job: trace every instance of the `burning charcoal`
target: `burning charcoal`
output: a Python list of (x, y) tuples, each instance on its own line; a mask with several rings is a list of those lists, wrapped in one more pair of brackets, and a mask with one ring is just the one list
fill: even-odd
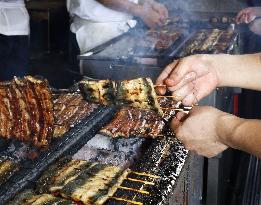
[(97, 162), (105, 164), (110, 164), (116, 166), (124, 167), (128, 167), (134, 159), (135, 155), (133, 153), (132, 155), (127, 153), (121, 152), (115, 152), (104, 150), (100, 150), (87, 147), (89, 146), (84, 146), (83, 148), (76, 153), (73, 157), (73, 159), (86, 160), (92, 162)]
[(95, 135), (89, 142), (88, 140), (87, 146), (91, 148), (97, 149), (112, 150), (113, 150), (113, 148), (112, 139), (106, 136), (99, 134)]
[(98, 150), (93, 148), (91, 148), (87, 145), (86, 145), (80, 149), (74, 156), (73, 154), (73, 159), (76, 159), (90, 161), (94, 161), (98, 155)]
[(133, 138), (127, 139), (123, 138), (120, 138), (116, 139), (112, 139), (112, 142), (114, 146), (114, 149), (112, 150), (126, 153), (131, 153), (138, 154), (142, 145), (145, 140), (141, 138)]

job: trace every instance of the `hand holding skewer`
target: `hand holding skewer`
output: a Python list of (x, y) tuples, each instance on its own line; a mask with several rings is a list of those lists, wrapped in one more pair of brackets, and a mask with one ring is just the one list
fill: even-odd
[(164, 95), (167, 90), (171, 91), (174, 99), (178, 101), (182, 101), (183, 105), (190, 106), (197, 104), (199, 100), (210, 94), (217, 86), (219, 83), (218, 73), (217, 69), (212, 68), (212, 62), (215, 61), (215, 57), (208, 55), (195, 55), (180, 60), (176, 60), (172, 63), (166, 67), (157, 80), (155, 85), (156, 90), (159, 95)]

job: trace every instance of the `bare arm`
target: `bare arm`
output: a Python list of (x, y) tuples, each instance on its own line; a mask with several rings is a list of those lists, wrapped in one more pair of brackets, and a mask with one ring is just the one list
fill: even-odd
[(261, 53), (256, 53), (258, 54), (241, 55), (237, 55), (233, 56), (229, 55), (222, 55), (215, 60), (216, 61), (215, 63), (218, 74), (219, 83), (218, 87), (219, 86), (240, 87), (243, 88), (255, 90), (261, 90)]
[[(220, 86), (239, 87), (256, 90), (261, 90), (261, 52), (256, 54), (242, 55), (229, 55), (225, 54), (213, 55), (196, 55), (187, 57), (174, 62), (166, 67), (157, 80), (156, 84), (165, 84), (170, 91), (173, 92), (173, 96), (178, 100), (183, 101), (184, 104), (189, 105), (197, 103), (200, 100), (211, 93), (216, 87)], [(167, 90), (161, 87), (157, 89), (160, 94), (164, 94)]]
[(193, 108), (188, 118), (183, 122), (181, 122), (182, 117), (184, 117), (184, 113), (180, 113), (171, 121), (171, 127), (175, 132), (178, 139), (184, 144), (187, 149), (194, 151), (199, 154), (208, 157), (212, 157), (222, 152), (229, 147), (247, 152), (261, 158), (261, 120), (248, 120), (236, 117), (236, 116), (222, 112), (215, 108), (206, 106), (199, 106)]
[(232, 115), (225, 115), (220, 118), (220, 120), (218, 123), (218, 133), (223, 143), (235, 149), (241, 150), (249, 153), (261, 158), (261, 120), (251, 120), (243, 119), (236, 117)]

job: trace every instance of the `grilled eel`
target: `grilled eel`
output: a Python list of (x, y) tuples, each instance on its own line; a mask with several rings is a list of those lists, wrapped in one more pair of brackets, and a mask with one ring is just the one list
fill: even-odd
[(163, 112), (158, 102), (157, 97), (152, 80), (149, 78), (138, 78), (131, 80), (125, 80), (118, 82), (107, 80), (95, 81), (83, 80), (79, 83), (79, 87), (84, 98), (86, 100), (90, 102), (99, 103), (105, 105), (113, 104), (122, 105), (128, 105), (132, 107), (137, 107), (139, 108), (155, 110), (157, 112), (162, 116)]
[(87, 101), (83, 100), (83, 98), (81, 94), (73, 93), (66, 93), (68, 94), (63, 94), (58, 97), (58, 98), (54, 100), (54, 115), (55, 119), (54, 132), (54, 137), (59, 137), (66, 133), (69, 129), (77, 124), (86, 117), (90, 115), (97, 107), (97, 104), (87, 102)]
[(101, 104), (106, 105), (114, 104), (114, 102), (116, 98), (116, 84), (114, 81), (108, 80), (101, 80), (97, 81), (89, 80), (83, 80), (79, 82), (79, 87), (82, 94), (85, 100), (89, 102), (97, 103)]
[(30, 142), (37, 147), (42, 147), (48, 145), (53, 135), (53, 126), (54, 122), (53, 111), (53, 105), (51, 97), (51, 93), (49, 89), (47, 81), (38, 80), (30, 76), (26, 76), (25, 78), (19, 79), (15, 77), (12, 81), (0, 83), (0, 136), (7, 139), (12, 137), (19, 140), (26, 142)]
[(162, 119), (155, 111), (136, 108), (128, 107), (122, 107), (116, 114), (113, 120), (103, 128), (100, 131), (101, 134), (104, 134), (113, 138), (122, 137), (138, 136), (145, 137), (156, 138), (162, 131), (165, 125), (165, 123)]
[(13, 175), (19, 171), (20, 167), (18, 164), (11, 159), (3, 157), (0, 157), (0, 185), (1, 185), (8, 181), (8, 179), (12, 177)]
[(32, 190), (26, 190), (16, 196), (13, 200), (8, 203), (8, 205), (74, 205), (74, 204), (76, 205), (76, 203), (70, 200), (64, 199), (57, 197), (54, 196), (50, 194), (45, 194), (39, 195), (35, 194)]
[(100, 133), (108, 136), (113, 138), (122, 137), (138, 136), (143, 137), (155, 138), (160, 135), (166, 126), (169, 121), (176, 113), (175, 109), (177, 105), (177, 102), (171, 99), (167, 98), (160, 98), (158, 102), (159, 102), (160, 106), (169, 108), (164, 113), (162, 116), (159, 116), (158, 113), (152, 110), (148, 110), (144, 109), (128, 107), (122, 107), (115, 115), (112, 121), (100, 130)]
[(38, 182), (37, 186), (40, 193), (53, 193), (60, 196), (88, 205), (90, 204), (95, 205), (100, 205), (104, 203), (108, 198), (108, 197), (113, 195), (117, 188), (117, 187), (123, 180), (127, 174), (127, 171), (122, 171), (120, 168), (108, 165), (104, 165), (95, 163), (90, 163), (86, 161), (78, 160), (65, 160), (51, 167), (45, 172)]

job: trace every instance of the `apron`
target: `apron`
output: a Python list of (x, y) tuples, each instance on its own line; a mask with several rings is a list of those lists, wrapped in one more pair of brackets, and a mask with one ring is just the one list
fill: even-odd
[(24, 35), (29, 35), (29, 16), (27, 11), (23, 0), (0, 0), (0, 34), (7, 35), (7, 36)]
[(80, 49), (81, 55), (92, 49), (128, 31), (132, 27), (136, 26), (136, 21), (132, 20), (132, 16), (127, 14), (110, 9), (106, 7), (94, 0), (67, 0), (67, 7), (72, 17), (73, 21), (71, 25), (71, 31), (76, 34), (76, 38)]

